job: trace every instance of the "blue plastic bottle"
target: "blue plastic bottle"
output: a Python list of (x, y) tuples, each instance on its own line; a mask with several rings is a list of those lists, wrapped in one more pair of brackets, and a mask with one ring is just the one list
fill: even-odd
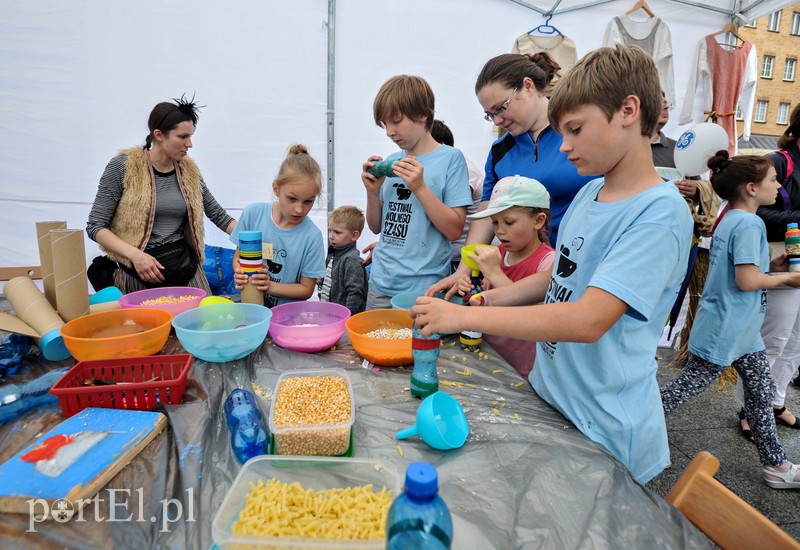
[(424, 549), (445, 550), (451, 547), (453, 532), (452, 519), (446, 504), (438, 495), (438, 478), (436, 469), (430, 464), (423, 462), (409, 464), (406, 471), (405, 490), (391, 505), (387, 518), (387, 550), (415, 550)]
[(415, 362), (410, 381), (410, 391), (413, 397), (424, 398), (438, 391), (438, 374), (435, 366), (439, 356), (441, 342), (439, 333), (435, 333), (429, 337), (423, 336), (420, 327), (419, 329), (415, 323), (412, 328), (412, 355)]
[(269, 448), (269, 438), (253, 395), (248, 391), (237, 388), (232, 391), (226, 400), (224, 408), (228, 426), (231, 436), (231, 447), (235, 456), (242, 465), (249, 459), (257, 455), (268, 454)]

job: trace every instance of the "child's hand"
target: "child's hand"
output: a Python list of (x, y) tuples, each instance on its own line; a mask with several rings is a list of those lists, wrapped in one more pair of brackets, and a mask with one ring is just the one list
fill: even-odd
[(234, 268), (234, 276), (235, 288), (241, 291), (245, 285), (249, 283), (249, 277), (246, 275), (241, 267)]
[(474, 286), (471, 282), (469, 275), (462, 275), (457, 282), (457, 290), (459, 295), (463, 296), (472, 292)]
[(774, 258), (770, 261), (770, 272), (787, 272), (789, 267), (788, 256), (784, 251), (781, 255)]
[(440, 299), (423, 296), (418, 298), (415, 304), (410, 310), (410, 314), (414, 321), (422, 330), (424, 336), (429, 337), (435, 332), (442, 334), (447, 334), (458, 333), (467, 327), (460, 325), (462, 317), (461, 313), (463, 306), (450, 303)]
[(424, 169), (421, 163), (419, 163), (415, 157), (411, 156), (395, 161), (392, 167), (395, 175), (403, 179), (411, 193), (416, 193), (425, 183), (423, 177), (423, 173)]
[(251, 276), (247, 276), (241, 267), (234, 269), (234, 280), (236, 289), (241, 291), (246, 284), (255, 284), (257, 289), (263, 292), (267, 292), (270, 281), (268, 272), (263, 268)]
[(361, 179), (368, 193), (374, 194), (378, 194), (382, 184), (385, 179), (385, 176), (378, 178), (366, 170), (374, 166), (374, 161), (379, 161), (383, 160), (381, 156), (373, 155), (362, 165)]
[(368, 245), (361, 250), (362, 253), (366, 253), (368, 255), (362, 261), (362, 265), (366, 267), (366, 266), (371, 265), (374, 248), (375, 248), (377, 243), (373, 242)]
[(501, 263), (502, 259), (500, 253), (499, 248), (495, 246), (481, 246), (475, 248), (473, 253), (468, 255), (469, 258), (476, 262), (479, 267), (482, 274), (487, 277), (500, 271), (501, 271)]
[(266, 293), (268, 292), (270, 285), (270, 278), (268, 273), (266, 269), (262, 268), (257, 271), (256, 273), (249, 277), (250, 283), (256, 286), (257, 290)]

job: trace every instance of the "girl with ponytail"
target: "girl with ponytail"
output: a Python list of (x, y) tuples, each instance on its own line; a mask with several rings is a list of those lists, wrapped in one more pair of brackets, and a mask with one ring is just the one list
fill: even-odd
[(775, 418), (771, 403), (775, 388), (769, 375), (769, 366), (760, 332), (766, 309), (767, 289), (782, 286), (800, 287), (800, 273), (767, 273), (787, 269), (786, 254), (771, 262), (764, 223), (756, 214), (758, 208), (775, 202), (780, 186), (771, 160), (765, 157), (745, 156), (730, 158), (726, 150), (720, 150), (708, 161), (712, 185), (719, 196), (729, 201), (730, 207), (714, 232), (710, 252), (709, 271), (689, 340), (689, 360), (679, 376), (660, 390), (665, 414), (700, 394), (730, 365), (736, 369), (743, 386), (746, 419), (749, 423), (762, 466), (762, 479), (770, 488), (781, 489), (800, 488), (800, 466), (789, 461), (777, 435)]

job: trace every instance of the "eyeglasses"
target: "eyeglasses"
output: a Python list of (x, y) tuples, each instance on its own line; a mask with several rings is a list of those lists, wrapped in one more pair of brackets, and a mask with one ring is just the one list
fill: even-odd
[(499, 107), (495, 111), (490, 113), (488, 112), (485, 113), (484, 118), (486, 121), (493, 122), (495, 118), (501, 116), (507, 109), (514, 96), (518, 89), (516, 88), (512, 91), (512, 95)]

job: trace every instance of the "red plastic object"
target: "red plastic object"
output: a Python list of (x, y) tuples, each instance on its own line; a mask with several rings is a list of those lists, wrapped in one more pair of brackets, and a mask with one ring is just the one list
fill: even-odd
[[(143, 410), (150, 410), (160, 403), (176, 404), (180, 402), (186, 388), (188, 373), (193, 361), (193, 356), (189, 354), (177, 354), (98, 360), (80, 361), (72, 368), (51, 388), (50, 393), (57, 396), (65, 417), (70, 417), (88, 407)], [(87, 381), (94, 385), (86, 385)]]

